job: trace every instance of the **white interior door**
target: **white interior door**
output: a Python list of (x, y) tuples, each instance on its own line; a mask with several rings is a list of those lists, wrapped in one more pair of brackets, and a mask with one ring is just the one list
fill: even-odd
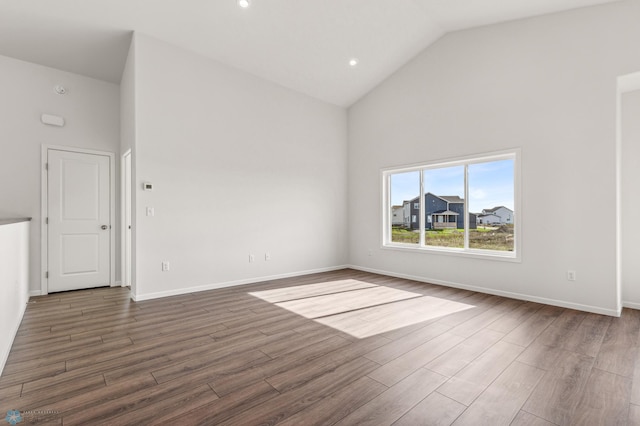
[(123, 190), (124, 194), (124, 248), (124, 273), (123, 284), (127, 286), (131, 286), (131, 273), (132, 255), (131, 251), (132, 247), (131, 235), (132, 231), (132, 209), (131, 164), (131, 152), (127, 152), (123, 158), (124, 178), (123, 176), (124, 186)]
[(110, 210), (110, 156), (48, 149), (48, 271), (48, 292), (54, 292), (110, 285)]

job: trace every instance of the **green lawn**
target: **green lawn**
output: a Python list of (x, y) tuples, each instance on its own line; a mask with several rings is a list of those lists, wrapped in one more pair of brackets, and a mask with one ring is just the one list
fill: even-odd
[(443, 247), (464, 248), (464, 231), (457, 229), (445, 229), (443, 230), (431, 230), (425, 231), (425, 245), (439, 247)]
[(408, 243), (419, 244), (420, 238), (419, 232), (415, 231), (408, 230), (403, 228), (398, 228), (394, 227), (392, 230), (392, 242), (404, 243)]
[[(470, 231), (469, 238), (469, 247), (473, 249), (484, 249), (504, 251), (513, 251), (514, 232), (513, 225), (504, 225), (499, 227), (481, 227)], [(464, 231), (457, 229), (447, 229), (445, 230), (431, 230), (425, 231), (425, 245), (437, 247), (447, 247), (464, 248)], [(402, 228), (392, 228), (392, 241), (400, 243), (419, 244), (419, 232), (409, 230)]]

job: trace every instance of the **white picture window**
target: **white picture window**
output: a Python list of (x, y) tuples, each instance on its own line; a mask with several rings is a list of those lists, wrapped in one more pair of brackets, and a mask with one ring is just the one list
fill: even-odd
[[(511, 151), (384, 170), (382, 174), (384, 204), (383, 225), (383, 243), (384, 247), (419, 249), (470, 255), (490, 256), (518, 260), (519, 236), (519, 151)], [(407, 207), (401, 210), (407, 219), (392, 225), (392, 206), (413, 206), (413, 211)]]

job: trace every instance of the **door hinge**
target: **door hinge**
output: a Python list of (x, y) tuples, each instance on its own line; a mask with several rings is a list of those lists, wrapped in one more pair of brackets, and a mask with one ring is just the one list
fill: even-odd
[(45, 170), (48, 170), (48, 163), (45, 163)]
[(45, 220), (45, 224), (49, 225), (48, 224), (49, 222), (48, 221), (48, 217), (46, 217)]
[(45, 272), (45, 278), (49, 278), (49, 272), (47, 272), (49, 271)]

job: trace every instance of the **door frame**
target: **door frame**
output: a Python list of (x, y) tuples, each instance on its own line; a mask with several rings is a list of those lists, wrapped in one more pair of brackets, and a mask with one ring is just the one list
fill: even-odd
[[(127, 220), (128, 218), (132, 222), (133, 213), (132, 209), (133, 201), (132, 187), (128, 189), (131, 197), (127, 200), (126, 196), (127, 192), (125, 187), (127, 179), (126, 158), (128, 155), (131, 167), (128, 171), (129, 173), (129, 179), (132, 183), (132, 149), (127, 149), (122, 155), (120, 160), (120, 203), (121, 217), (120, 221), (121, 225), (121, 242), (120, 246), (121, 252), (121, 287), (132, 286), (132, 282), (127, 282), (127, 262), (129, 267), (129, 271), (132, 271), (132, 254), (127, 252), (126, 242)], [(128, 204), (131, 217), (127, 218), (126, 209)], [(131, 281), (133, 281), (131, 276)]]
[(109, 282), (110, 286), (115, 286), (115, 234), (116, 230), (115, 201), (115, 154), (111, 152), (65, 146), (43, 144), (41, 148), (41, 212), (40, 223), (41, 267), (40, 273), (41, 291), (41, 295), (48, 295), (48, 279), (46, 273), (48, 270), (48, 226), (46, 222), (48, 215), (48, 172), (47, 168), (48, 156), (48, 151), (53, 150), (64, 151), (85, 154), (108, 156), (110, 160), (109, 172), (110, 176), (109, 180), (110, 192), (109, 190), (110, 216), (110, 221), (111, 227), (109, 231), (110, 239), (110, 255), (109, 253), (110, 275)]

